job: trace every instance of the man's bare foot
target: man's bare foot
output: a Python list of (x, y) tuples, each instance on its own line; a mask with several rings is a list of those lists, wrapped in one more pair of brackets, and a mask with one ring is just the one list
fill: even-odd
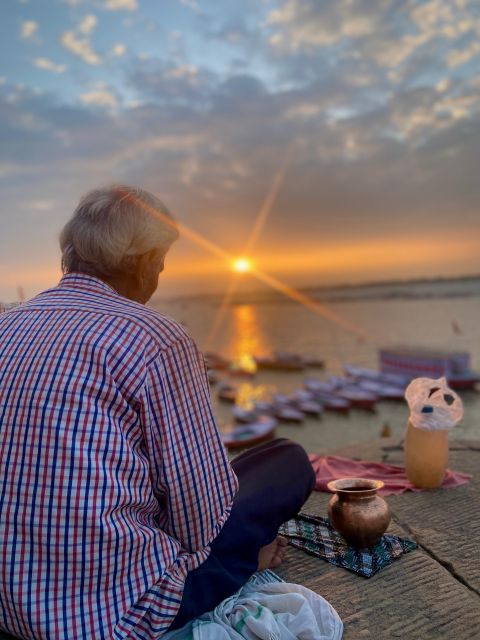
[(277, 536), (273, 542), (261, 548), (259, 554), (259, 561), (257, 569), (259, 571), (278, 567), (284, 559), (287, 550), (288, 540), (282, 536)]

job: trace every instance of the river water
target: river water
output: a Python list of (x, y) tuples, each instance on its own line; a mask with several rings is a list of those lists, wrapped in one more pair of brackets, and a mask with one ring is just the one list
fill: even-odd
[[(406, 297), (395, 287), (379, 292), (382, 298), (375, 297), (375, 292), (349, 292), (338, 300), (319, 302), (313, 291), (308, 295), (316, 299), (316, 307), (306, 306), (288, 299), (258, 299), (229, 305), (225, 310), (220, 301), (212, 298), (201, 298), (155, 302), (155, 307), (181, 321), (203, 350), (210, 350), (236, 360), (252, 355), (265, 355), (277, 348), (320, 357), (325, 361), (325, 372), (312, 371), (308, 373), (322, 378), (341, 373), (344, 362), (376, 368), (378, 364), (378, 349), (383, 346), (401, 345), (431, 347), (470, 352), (472, 369), (480, 372), (480, 281), (469, 281), (466, 286), (462, 282), (441, 286), (425, 286), (412, 297)], [(301, 426), (280, 426), (277, 435), (290, 437), (304, 445), (309, 452), (326, 452), (357, 442), (368, 441), (378, 437), (387, 422), (394, 437), (402, 438), (408, 411), (405, 403), (380, 402), (374, 414), (353, 409), (347, 417), (326, 412), (321, 420), (309, 419)], [(241, 387), (241, 397), (267, 397), (274, 390), (287, 393), (302, 386), (305, 373), (261, 372), (248, 381), (225, 376)], [(480, 438), (480, 392), (472, 391), (462, 393), (465, 409), (464, 420), (452, 431), (451, 438)], [(213, 387), (212, 396), (220, 429), (231, 421), (230, 408), (218, 402)], [(325, 317), (324, 312), (334, 316), (334, 320)]]

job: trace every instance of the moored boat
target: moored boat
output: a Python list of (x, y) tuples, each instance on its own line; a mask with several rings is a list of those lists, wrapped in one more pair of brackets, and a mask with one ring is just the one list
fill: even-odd
[(396, 386), (380, 382), (376, 382), (372, 380), (358, 380), (357, 383), (359, 387), (375, 394), (382, 400), (404, 400), (405, 387)]
[(320, 402), (326, 411), (330, 411), (335, 412), (346, 414), (350, 412), (351, 405), (350, 401), (345, 398), (341, 398), (333, 393), (321, 392), (316, 393), (316, 399)]
[(223, 443), (230, 450), (250, 446), (254, 446), (263, 442), (273, 439), (277, 423), (275, 419), (269, 416), (260, 416), (253, 422), (248, 424), (231, 426), (221, 434)]
[(204, 355), (206, 365), (208, 369), (212, 369), (225, 370), (229, 365), (229, 361), (225, 358), (217, 353), (211, 352), (206, 352)]
[(303, 422), (305, 418), (304, 413), (297, 409), (292, 406), (286, 405), (279, 405), (275, 407), (275, 411), (274, 416), (280, 421), (290, 423), (295, 423), (299, 424)]
[(335, 384), (330, 381), (330, 382), (323, 381), (316, 378), (306, 378), (304, 381), (304, 386), (306, 390), (314, 394), (321, 393), (325, 393), (329, 394), (333, 392), (335, 388)]
[(343, 367), (346, 374), (357, 382), (367, 381), (387, 385), (391, 385), (405, 389), (405, 388), (411, 379), (411, 377), (396, 373), (387, 373), (364, 367), (353, 365), (346, 363)]
[(357, 408), (370, 411), (374, 411), (378, 396), (369, 391), (358, 388), (353, 388), (345, 386), (346, 387), (341, 387), (335, 391), (335, 395), (342, 399), (347, 400), (353, 408)]
[(243, 423), (251, 423), (255, 421), (257, 417), (257, 412), (252, 409), (246, 409), (239, 406), (234, 406), (232, 409), (232, 414), (236, 422)]
[(303, 414), (319, 418), (323, 412), (323, 406), (318, 402), (314, 400), (306, 400), (302, 401), (297, 401), (296, 406)]
[(217, 389), (217, 394), (219, 399), (225, 402), (231, 403), (235, 403), (236, 399), (237, 399), (238, 391), (236, 387), (223, 383), (221, 383)]
[(302, 360), (294, 358), (277, 357), (276, 354), (272, 356), (256, 356), (255, 359), (258, 369), (265, 369), (270, 370), (291, 372), (294, 371), (304, 371), (305, 365)]

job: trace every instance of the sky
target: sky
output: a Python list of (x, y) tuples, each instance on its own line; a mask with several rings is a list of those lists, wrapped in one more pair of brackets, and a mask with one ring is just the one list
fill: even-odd
[[(181, 223), (222, 250), (214, 254), (188, 236), (180, 239), (169, 253), (159, 291), (166, 296), (223, 291), (231, 276), (225, 255), (244, 255), (256, 223), (262, 219), (249, 252), (258, 268), (293, 287), (478, 273), (480, 249), (480, 3), (476, 0), (81, 0), (2, 0), (0, 7), (0, 300), (15, 300), (20, 285), (28, 298), (57, 282), (60, 277), (58, 235), (83, 193), (110, 182), (138, 185), (157, 193)], [(244, 287), (254, 288), (254, 277), (246, 276)]]

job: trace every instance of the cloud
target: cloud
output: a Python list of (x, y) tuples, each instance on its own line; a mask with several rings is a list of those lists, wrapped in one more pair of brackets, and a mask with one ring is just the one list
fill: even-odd
[(474, 40), (470, 45), (462, 49), (456, 49), (451, 51), (447, 54), (446, 59), (447, 65), (451, 68), (459, 66), (468, 62), (480, 54), (480, 41)]
[(199, 71), (198, 67), (194, 65), (186, 64), (179, 64), (181, 65), (170, 67), (165, 70), (165, 75), (167, 78), (180, 79), (184, 79), (189, 82), (196, 83), (198, 77)]
[(88, 39), (86, 38), (78, 37), (76, 33), (72, 31), (68, 31), (63, 33), (60, 39), (61, 44), (72, 53), (80, 58), (89, 65), (98, 65), (101, 63), (101, 59), (94, 51)]
[(138, 9), (138, 4), (137, 0), (106, 0), (105, 7), (108, 10), (126, 10), (133, 11)]
[[(286, 256), (296, 251), (314, 254), (343, 242), (350, 246), (372, 239), (401, 237), (431, 238), (433, 231), (446, 235), (455, 227), (474, 235), (479, 229), (480, 100), (477, 59), (449, 67), (445, 62), (451, 52), (468, 50), (472, 41), (468, 4), (459, 5), (458, 25), (448, 10), (452, 2), (415, 2), (321, 3), (302, 0), (303, 9), (289, 17), (284, 13), (258, 31), (241, 17), (218, 15), (215, 21), (198, 19), (200, 38), (223, 30), (234, 35), (220, 45), (211, 39), (212, 59), (220, 50), (224, 57), (204, 67), (185, 37), (186, 47), (176, 35), (177, 49), (166, 39), (165, 57), (113, 65), (124, 70), (123, 86), (91, 84), (80, 92), (77, 104), (64, 104), (59, 97), (0, 87), (0, 172), (7, 192), (3, 210), (24, 210), (14, 204), (27, 199), (41, 202), (53, 199), (58, 220), (73, 208), (77, 195), (100, 183), (120, 179), (158, 191), (184, 222), (229, 250), (240, 249), (286, 153), (291, 158), (278, 196), (257, 250)], [(109, 58), (125, 53), (125, 45), (112, 39), (106, 46)], [(86, 41), (97, 61), (88, 33), (72, 28), (75, 41)], [(273, 4), (258, 3), (271, 18)], [(160, 27), (166, 35), (177, 25), (167, 24)], [(276, 12), (293, 3), (279, 0)], [(277, 44), (267, 43), (267, 37), (279, 36)], [(105, 0), (95, 0), (95, 6), (104, 8)], [(347, 13), (337, 4), (353, 7)], [(309, 21), (316, 27), (303, 29)]]
[(122, 57), (126, 52), (126, 48), (125, 44), (121, 43), (117, 43), (112, 47), (111, 51), (112, 55), (116, 56), (117, 57)]
[(39, 68), (57, 73), (63, 73), (67, 69), (66, 65), (62, 64), (57, 64), (47, 58), (43, 57), (39, 57), (34, 60), (34, 65)]
[(98, 20), (96, 16), (92, 14), (86, 14), (74, 30), (65, 32), (61, 36), (60, 41), (62, 45), (72, 53), (80, 58), (89, 65), (99, 65), (102, 61), (101, 57), (94, 51), (90, 40), (90, 36), (98, 24)]
[(116, 96), (108, 90), (104, 89), (98, 89), (93, 91), (81, 94), (80, 97), (81, 101), (85, 104), (107, 108), (114, 108), (118, 106), (118, 102)]
[(200, 108), (204, 101), (209, 99), (208, 94), (216, 78), (215, 74), (209, 71), (187, 63), (170, 64), (153, 59), (140, 59), (134, 71), (129, 76), (129, 83), (144, 96), (148, 95), (162, 103), (193, 104), (195, 109)]
[(84, 18), (78, 27), (78, 31), (83, 34), (88, 35), (94, 30), (97, 25), (98, 21), (96, 16), (92, 14), (87, 14)]
[(24, 39), (30, 39), (35, 35), (38, 30), (39, 26), (37, 22), (33, 21), (24, 21), (21, 25), (20, 35)]
[(180, 0), (181, 4), (188, 7), (192, 9), (194, 11), (199, 13), (200, 9), (196, 1), (197, 0)]
[[(415, 67), (423, 57), (430, 60), (430, 66), (440, 66), (444, 59), (451, 69), (468, 62), (480, 53), (478, 38), (480, 27), (478, 16), (472, 4), (456, 0), (434, 0), (391, 3), (384, 0), (358, 0), (354, 2), (342, 2), (322, 3), (315, 0), (285, 0), (268, 14), (265, 23), (270, 32), (269, 41), (270, 47), (276, 56), (291, 56), (303, 54), (313, 61), (320, 51), (324, 51), (326, 64), (335, 64), (339, 58), (362, 59), (365, 63), (374, 65), (378, 71), (389, 70), (392, 83), (402, 83), (408, 76), (408, 65)], [(463, 42), (465, 38), (470, 39), (470, 43)], [(315, 61), (318, 71), (318, 57)]]
[(285, 51), (310, 50), (317, 47), (333, 45), (343, 38), (356, 38), (370, 35), (374, 31), (381, 9), (378, 14), (364, 0), (354, 4), (341, 2), (329, 3), (320, 3), (315, 0), (287, 0), (281, 6), (271, 11), (267, 17), (266, 24), (275, 30), (269, 41), (273, 46)]

